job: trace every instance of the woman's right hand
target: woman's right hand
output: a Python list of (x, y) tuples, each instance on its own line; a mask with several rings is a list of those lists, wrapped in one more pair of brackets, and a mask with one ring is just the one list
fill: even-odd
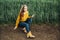
[(15, 26), (14, 29), (15, 31), (17, 28), (17, 26)]
[(32, 16), (32, 19), (35, 15), (34, 13)]

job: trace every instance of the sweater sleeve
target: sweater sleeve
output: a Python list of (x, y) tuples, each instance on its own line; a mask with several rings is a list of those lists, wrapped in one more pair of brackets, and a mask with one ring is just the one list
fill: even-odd
[(16, 22), (16, 26), (17, 28), (20, 21), (20, 15), (18, 15)]

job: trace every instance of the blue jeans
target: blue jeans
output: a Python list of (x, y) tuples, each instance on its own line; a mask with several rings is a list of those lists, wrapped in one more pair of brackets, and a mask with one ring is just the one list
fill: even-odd
[(19, 25), (21, 27), (25, 27), (27, 32), (31, 31), (30, 30), (30, 25), (32, 21), (32, 20), (33, 19), (29, 18), (24, 22), (20, 22)]

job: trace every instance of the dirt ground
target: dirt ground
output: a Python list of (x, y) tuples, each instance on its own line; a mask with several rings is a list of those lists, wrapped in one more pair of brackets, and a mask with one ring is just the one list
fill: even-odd
[(60, 28), (58, 28), (58, 25), (45, 24), (35, 25), (37, 24), (32, 25), (31, 28), (32, 33), (37, 37), (33, 39), (28, 38), (30, 39), (28, 39), (26, 38), (26, 34), (19, 28), (15, 30), (13, 30), (14, 26), (12, 23), (12, 25), (8, 24), (10, 25), (4, 24), (5, 25), (0, 25), (0, 40), (60, 40), (60, 30), (59, 32)]

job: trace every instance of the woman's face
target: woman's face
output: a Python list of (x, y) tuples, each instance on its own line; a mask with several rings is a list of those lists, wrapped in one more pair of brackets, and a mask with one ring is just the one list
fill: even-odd
[(24, 12), (27, 11), (27, 6), (24, 6)]

